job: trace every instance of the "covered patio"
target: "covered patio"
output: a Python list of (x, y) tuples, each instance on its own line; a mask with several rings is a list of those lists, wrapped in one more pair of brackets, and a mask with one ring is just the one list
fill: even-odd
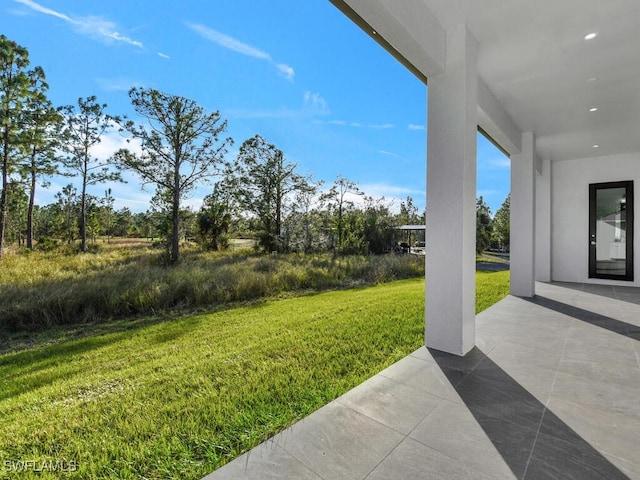
[[(331, 0), (340, 10), (428, 86), (425, 346), (280, 434), (210, 475), (209, 479), (275, 478), (326, 479), (640, 479), (640, 276), (640, 235), (634, 225), (634, 211), (640, 211), (640, 198), (633, 190), (640, 182), (640, 41), (640, 3), (636, 0), (587, 1), (581, 0)], [(511, 158), (511, 295), (479, 315), (475, 316), (476, 138), (478, 130)]]
[(207, 480), (268, 479), (546, 479), (640, 479), (640, 298), (635, 288), (538, 282), (536, 299), (524, 299), (510, 296), (477, 316), (477, 346), (464, 357), (422, 348), (270, 440), (208, 476)]

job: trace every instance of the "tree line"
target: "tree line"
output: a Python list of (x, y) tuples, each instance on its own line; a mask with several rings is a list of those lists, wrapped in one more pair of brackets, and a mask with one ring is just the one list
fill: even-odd
[[(132, 88), (128, 94), (139, 121), (107, 113), (107, 105), (99, 102), (95, 96), (78, 99), (77, 105), (54, 107), (47, 97), (48, 85), (42, 67), (30, 68), (28, 50), (0, 34), (0, 144), (2, 154), (0, 204), (0, 258), (6, 241), (28, 248), (53, 248), (61, 242), (73, 244), (78, 240), (83, 253), (97, 237), (134, 236), (155, 238), (165, 246), (170, 264), (179, 261), (181, 239), (199, 242), (204, 248), (223, 249), (228, 247), (230, 235), (256, 237), (258, 246), (268, 252), (307, 252), (331, 250), (337, 253), (382, 253), (389, 250), (397, 239), (395, 226), (402, 224), (424, 224), (425, 213), (420, 214), (412, 198), (408, 197), (397, 206), (384, 199), (367, 196), (353, 181), (340, 176), (327, 188), (322, 181), (299, 172), (296, 164), (288, 161), (282, 151), (258, 134), (244, 141), (235, 160), (225, 158), (234, 140), (226, 136), (227, 124), (218, 111), (207, 112), (193, 100), (152, 89)], [(155, 193), (148, 211), (134, 214), (127, 208), (115, 211), (110, 183), (122, 181), (123, 170), (133, 171)], [(43, 206), (34, 205), (36, 188), (55, 175), (69, 176), (75, 179), (56, 194), (56, 202)], [(92, 152), (106, 133), (117, 128), (131, 146), (117, 151), (107, 159), (97, 158)], [(488, 234), (494, 243), (504, 242), (487, 233), (495, 223), (481, 197), (477, 204), (479, 245)], [(184, 201), (195, 188), (208, 183), (213, 185), (199, 212), (183, 207)], [(105, 185), (104, 195), (91, 195), (100, 183)]]

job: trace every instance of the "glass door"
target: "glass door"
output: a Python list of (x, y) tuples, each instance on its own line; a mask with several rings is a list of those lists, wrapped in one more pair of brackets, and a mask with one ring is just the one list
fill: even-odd
[(633, 240), (634, 236), (633, 223), (633, 181), (616, 182), (593, 184), (589, 186), (590, 199), (589, 278), (596, 278), (633, 281), (634, 277), (633, 266)]

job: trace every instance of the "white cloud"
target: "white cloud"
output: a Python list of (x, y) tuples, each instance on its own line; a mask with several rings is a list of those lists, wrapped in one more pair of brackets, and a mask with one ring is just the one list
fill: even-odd
[(503, 169), (504, 168), (510, 168), (511, 166), (511, 162), (509, 158), (507, 157), (503, 157), (499, 158), (494, 158), (489, 161), (489, 164), (491, 167)]
[(305, 91), (303, 97), (303, 101), (304, 107), (318, 112), (326, 113), (328, 112), (328, 108), (326, 100), (318, 93), (313, 93), (309, 91)]
[(349, 126), (355, 128), (362, 128), (379, 130), (386, 129), (390, 129), (395, 128), (395, 125), (391, 123), (373, 124), (366, 124), (359, 122), (349, 122), (342, 120), (332, 120), (326, 121), (318, 120), (313, 123), (341, 126)]
[[(380, 183), (374, 183), (370, 184), (358, 184), (358, 187), (365, 195), (359, 195), (351, 193), (345, 194), (345, 200), (349, 201), (359, 207), (364, 207), (366, 204), (365, 196), (373, 198), (375, 200), (380, 200), (384, 197), (384, 204), (388, 206), (392, 212), (398, 213), (401, 202), (405, 201), (407, 196), (412, 196), (420, 211), (423, 211), (426, 198), (426, 190), (417, 190), (399, 186)], [(330, 190), (328, 185), (321, 193), (326, 193)]]
[(395, 153), (388, 151), (384, 150), (380, 150), (379, 153), (383, 155), (389, 156), (397, 158), (402, 158), (401, 156)]
[(172, 58), (170, 56), (165, 54), (161, 52), (157, 52), (157, 55), (162, 58), (164, 59), (168, 59)]
[(279, 74), (289, 81), (293, 81), (295, 74), (294, 68), (286, 64), (275, 62), (270, 54), (258, 48), (243, 42), (228, 35), (201, 24), (186, 23), (187, 27), (202, 37), (222, 47), (240, 54), (268, 62), (276, 68)]
[(127, 149), (137, 154), (141, 154), (141, 148), (139, 140), (135, 139), (131, 139), (130, 141), (120, 133), (115, 125), (102, 135), (101, 142), (91, 147), (90, 154), (94, 157), (102, 161), (105, 161), (112, 157), (114, 153), (121, 149)]
[(289, 81), (293, 81), (293, 80), (295, 76), (295, 72), (293, 68), (288, 65), (284, 64), (277, 64), (276, 67), (278, 70), (279, 74)]
[(409, 130), (414, 130), (421, 131), (419, 130), (424, 130), (427, 128), (423, 125), (413, 124), (409, 124), (408, 127)]
[(426, 190), (421, 190), (381, 183), (373, 183), (371, 184), (365, 184), (359, 185), (360, 189), (370, 196), (376, 197), (395, 198), (406, 198), (406, 196), (415, 196), (422, 197), (426, 196)]
[(390, 123), (378, 124), (364, 124), (357, 122), (353, 122), (348, 125), (358, 128), (380, 129), (390, 129), (395, 127), (395, 125)]
[(80, 34), (90, 37), (99, 39), (107, 43), (119, 42), (124, 43), (140, 48), (144, 48), (143, 43), (121, 34), (117, 30), (116, 24), (112, 22), (96, 16), (73, 18), (65, 14), (46, 7), (31, 0), (13, 0), (37, 12), (58, 18), (73, 26)]
[(144, 82), (139, 81), (126, 78), (122, 77), (118, 77), (114, 78), (99, 78), (96, 80), (99, 86), (102, 90), (109, 91), (121, 91), (128, 92), (131, 88), (135, 86), (142, 87), (146, 86)]
[(257, 48), (242, 42), (232, 37), (200, 24), (187, 23), (187, 26), (192, 30), (204, 38), (225, 48), (250, 57), (265, 60), (272, 61), (271, 55)]
[[(285, 107), (275, 110), (236, 110), (232, 109), (224, 112), (227, 118), (244, 119), (261, 119), (265, 118), (270, 119), (296, 119), (312, 117), (330, 114), (327, 103), (319, 93), (313, 93), (307, 90), (303, 95), (302, 107), (295, 109)], [(314, 121), (314, 123), (323, 123), (319, 121)]]

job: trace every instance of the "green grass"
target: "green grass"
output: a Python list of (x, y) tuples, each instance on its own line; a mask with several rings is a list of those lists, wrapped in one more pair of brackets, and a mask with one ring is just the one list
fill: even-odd
[[(22, 472), (18, 478), (200, 478), (367, 379), (423, 344), (424, 280), (414, 279), (370, 287), (258, 303), (218, 312), (152, 323), (114, 322), (116, 331), (0, 355), (0, 475), (10, 475), (4, 462), (30, 461), (77, 462), (80, 470), (67, 474)], [(508, 292), (509, 272), (477, 273), (477, 303), (479, 311), (503, 297)]]

